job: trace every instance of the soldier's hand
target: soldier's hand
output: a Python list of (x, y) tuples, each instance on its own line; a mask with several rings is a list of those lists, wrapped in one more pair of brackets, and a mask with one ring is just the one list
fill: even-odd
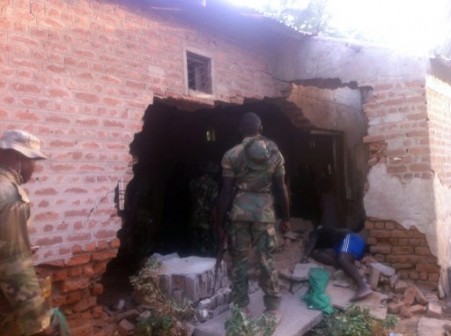
[(290, 221), (288, 220), (282, 220), (280, 224), (280, 229), (282, 233), (286, 233), (286, 232), (290, 231), (291, 227)]

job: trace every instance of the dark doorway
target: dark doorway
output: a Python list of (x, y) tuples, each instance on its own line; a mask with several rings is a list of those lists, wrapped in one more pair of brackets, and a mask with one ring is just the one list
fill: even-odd
[[(245, 112), (253, 111), (260, 115), (263, 125), (263, 134), (277, 143), (286, 160), (287, 179), (292, 197), (291, 209), (294, 216), (312, 220), (316, 226), (321, 220), (321, 200), (320, 183), (327, 177), (335, 188), (335, 199), (341, 212), (336, 216), (344, 216), (343, 179), (343, 151), (341, 134), (297, 129), (277, 106), (265, 101), (253, 102), (238, 106), (219, 106), (214, 108), (191, 111), (182, 110), (165, 100), (156, 100), (145, 112), (142, 132), (138, 133), (131, 145), (131, 151), (139, 163), (134, 179), (139, 179), (140, 189), (145, 189), (149, 200), (145, 202), (150, 218), (146, 221), (148, 227), (134, 234), (140, 242), (134, 242), (135, 249), (140, 243), (146, 246), (134, 258), (141, 258), (154, 252), (165, 253), (178, 252), (181, 256), (189, 254), (189, 233), (190, 205), (189, 182), (197, 176), (199, 164), (208, 160), (215, 163), (219, 166), (224, 152), (241, 141), (238, 125), (240, 118)], [(125, 225), (132, 224), (133, 219), (125, 217)], [(216, 177), (220, 182), (220, 173)]]

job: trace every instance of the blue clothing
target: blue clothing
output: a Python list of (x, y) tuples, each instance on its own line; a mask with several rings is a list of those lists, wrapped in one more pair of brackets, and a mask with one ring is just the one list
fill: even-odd
[(358, 234), (352, 233), (348, 233), (345, 237), (338, 245), (334, 250), (338, 253), (348, 253), (352, 255), (356, 260), (360, 260), (364, 255), (365, 247), (365, 241)]

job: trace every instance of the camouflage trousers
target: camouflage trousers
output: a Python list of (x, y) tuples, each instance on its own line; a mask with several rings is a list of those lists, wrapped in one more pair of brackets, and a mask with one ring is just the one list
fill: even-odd
[(25, 254), (14, 259), (4, 260), (0, 262), (0, 335), (7, 336), (31, 335), (39, 332), (47, 328), (50, 324), (50, 314), (44, 299), (41, 295), (41, 289), (32, 262), (31, 255)]
[(232, 260), (232, 268), (231, 272), (232, 280), (232, 302), (239, 307), (243, 307), (249, 304), (250, 301), (248, 291), (249, 287), (248, 268), (248, 263), (250, 248), (254, 249), (259, 271), (259, 284), (264, 293), (264, 304), (267, 309), (277, 309), (280, 305), (281, 300), (280, 296), (278, 275), (273, 260), (273, 254), (277, 247), (277, 243), (274, 226), (274, 223), (233, 221), (229, 227), (229, 247)]

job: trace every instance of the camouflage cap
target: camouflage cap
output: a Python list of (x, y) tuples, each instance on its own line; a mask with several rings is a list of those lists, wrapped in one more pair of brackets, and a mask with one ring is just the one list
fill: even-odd
[(255, 140), (251, 141), (244, 146), (244, 161), (246, 166), (254, 170), (264, 170), (269, 166), (270, 162), (270, 152), (264, 140)]
[(40, 151), (40, 140), (33, 135), (25, 131), (21, 130), (6, 130), (0, 140), (0, 149), (12, 149), (22, 154), (26, 157), (32, 159), (38, 160), (48, 158)]

